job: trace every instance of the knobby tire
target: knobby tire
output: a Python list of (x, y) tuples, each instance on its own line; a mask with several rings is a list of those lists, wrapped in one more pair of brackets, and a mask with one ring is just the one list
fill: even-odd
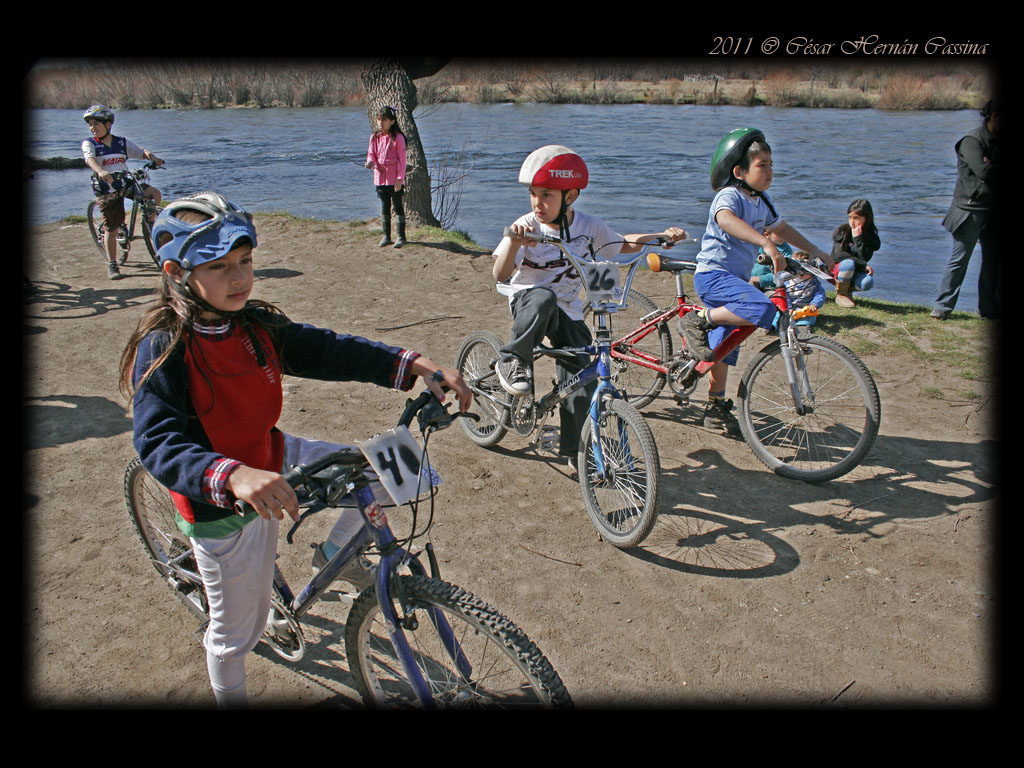
[[(393, 592), (407, 596), (407, 606), (398, 608), (400, 617), (414, 612), (417, 628), (404, 630), (417, 664), (427, 682), (436, 705), (441, 708), (569, 708), (573, 704), (559, 676), (535, 644), (519, 628), (479, 598), (458, 587), (433, 578), (413, 575), (394, 577), (401, 579), (401, 588)], [(377, 602), (376, 586), (362, 592), (351, 608), (345, 631), (346, 655), (360, 695), (369, 707), (414, 708), (420, 706), (391, 642)], [(468, 678), (456, 666), (439, 635), (429, 612), (433, 609), (442, 612), (472, 670)]]

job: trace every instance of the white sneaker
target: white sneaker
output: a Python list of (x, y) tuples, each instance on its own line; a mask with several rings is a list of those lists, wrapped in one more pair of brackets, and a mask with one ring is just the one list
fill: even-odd
[(503, 360), (499, 360), (495, 368), (500, 383), (504, 390), (515, 397), (529, 394), (531, 390), (528, 371), (516, 356)]
[[(361, 591), (367, 588), (373, 584), (373, 565), (360, 554), (341, 569), (335, 578), (335, 581), (340, 580), (346, 581), (356, 587)], [(322, 544), (318, 544), (313, 547), (312, 564), (312, 569), (316, 574), (329, 562), (322, 549)]]

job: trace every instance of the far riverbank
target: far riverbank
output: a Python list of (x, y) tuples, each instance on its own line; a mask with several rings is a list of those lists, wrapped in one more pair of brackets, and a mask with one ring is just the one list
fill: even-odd
[[(810, 63), (756, 59), (743, 61), (724, 58), (636, 60), (617, 59), (565, 60), (453, 59), (435, 75), (415, 81), (420, 108), (443, 103), (677, 104), (905, 110), (955, 110), (980, 107), (995, 89), (989, 61), (972, 57), (949, 62), (852, 63), (833, 59), (814, 60)], [(114, 60), (40, 63), (25, 79), (26, 105), (32, 108), (83, 109), (96, 102), (120, 109), (249, 107), (253, 108), (357, 106), (365, 103), (360, 73), (365, 62), (356, 59), (277, 61), (263, 60)]]

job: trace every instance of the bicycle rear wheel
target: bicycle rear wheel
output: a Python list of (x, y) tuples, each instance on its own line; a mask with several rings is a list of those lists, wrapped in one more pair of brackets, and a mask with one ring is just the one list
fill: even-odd
[(464, 418), (459, 421), (469, 438), (479, 446), (489, 448), (498, 444), (506, 433), (508, 407), (511, 397), (501, 386), (494, 369), (501, 343), (497, 336), (487, 331), (479, 331), (471, 334), (463, 343), (456, 358), (456, 367), (474, 394), (474, 401), (480, 416), (479, 422)]
[(179, 531), (175, 523), (175, 509), (169, 493), (150, 474), (136, 457), (127, 467), (124, 480), (124, 493), (131, 521), (153, 565), (174, 592), (197, 618), (204, 620), (208, 619), (209, 605), (188, 538)]
[(578, 462), (578, 476), (587, 512), (600, 534), (613, 545), (623, 549), (637, 546), (647, 537), (655, 523), (657, 516), (660, 475), (660, 461), (651, 429), (634, 407), (620, 399), (605, 402), (600, 418), (600, 442), (605, 464), (605, 476), (599, 476), (594, 454), (591, 419), (587, 420), (581, 435)]
[[(407, 605), (402, 611), (415, 616), (417, 628), (404, 630), (417, 665), (430, 690), (435, 705), (442, 708), (567, 708), (573, 706), (562, 682), (548, 660), (519, 628), (483, 601), (457, 586), (429, 577), (412, 575), (395, 577), (402, 581), (397, 593), (406, 595)], [(382, 617), (374, 586), (360, 593), (350, 612), (345, 629), (346, 655), (359, 692), (366, 704), (375, 707), (421, 707), (405, 674)], [(454, 652), (438, 630), (449, 626), (458, 650)]]
[(793, 352), (793, 363), (805, 409), (803, 415), (796, 413), (780, 341), (771, 343), (753, 359), (744, 374), (738, 389), (739, 421), (744, 437), (759, 460), (782, 476), (809, 481), (826, 481), (842, 476), (859, 464), (869, 451), (878, 433), (880, 421), (880, 398), (874, 381), (863, 362), (848, 348), (830, 339), (815, 336), (798, 343)]
[[(612, 314), (612, 323), (613, 351), (634, 355), (638, 353), (653, 357), (663, 366), (672, 356), (671, 332), (666, 323), (662, 323), (641, 338), (627, 339), (625, 335), (641, 327), (643, 318), (659, 310), (653, 301), (635, 289), (630, 288), (626, 306)], [(630, 404), (639, 409), (648, 405), (659, 395), (666, 383), (666, 374), (613, 357), (611, 368), (612, 378), (616, 387)], [(592, 311), (588, 304), (584, 310), (584, 320), (589, 323)]]

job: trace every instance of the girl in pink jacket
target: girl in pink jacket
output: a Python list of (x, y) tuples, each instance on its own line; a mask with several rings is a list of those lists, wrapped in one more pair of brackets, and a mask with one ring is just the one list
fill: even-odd
[(374, 169), (374, 183), (381, 202), (381, 216), (383, 236), (379, 246), (391, 245), (391, 212), (394, 207), (397, 236), (394, 247), (399, 248), (406, 244), (405, 233), (405, 216), (403, 198), (406, 163), (406, 145), (405, 138), (397, 123), (397, 118), (393, 107), (385, 106), (377, 113), (379, 129), (372, 134), (370, 138), (365, 167)]

